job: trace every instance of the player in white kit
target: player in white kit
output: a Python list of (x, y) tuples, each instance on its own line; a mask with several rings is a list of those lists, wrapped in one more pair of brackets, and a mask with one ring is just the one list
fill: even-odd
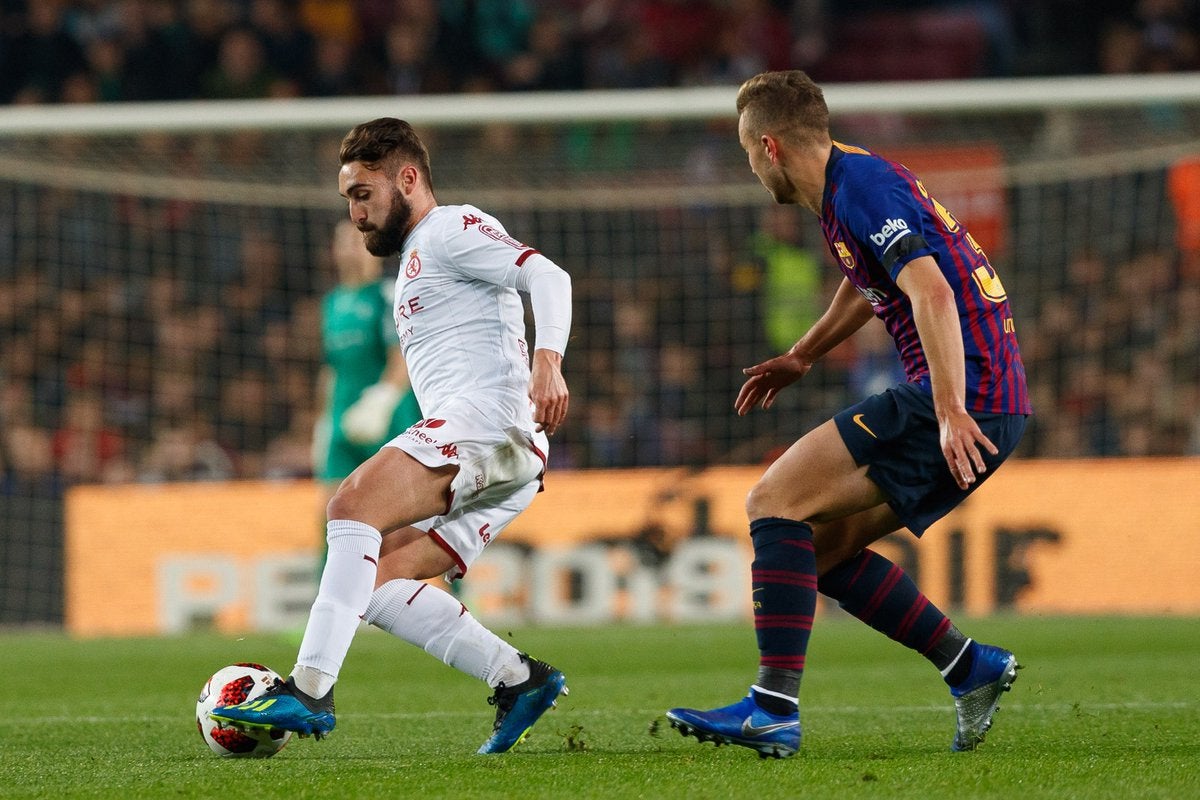
[[(254, 702), (214, 709), (213, 718), (239, 727), (280, 728), (321, 738), (334, 728), (333, 687), (361, 617), (492, 686), (496, 716), (493, 732), (478, 752), (499, 753), (509, 751), (566, 689), (562, 671), (522, 653), (481, 625), (457, 599), (422, 580), (441, 575), (460, 578), (479, 554), (526, 507), (541, 488), (549, 438), (566, 417), (569, 394), (560, 370), (571, 321), (570, 276), (546, 257), (508, 235), (496, 219), (472, 206), (439, 206), (433, 194), (428, 151), (407, 122), (384, 117), (355, 127), (341, 142), (339, 188), (370, 252), (379, 256), (400, 253), (394, 315), (413, 389), (425, 416), (356, 469), (340, 486), (327, 507), (328, 558), (292, 674)], [(536, 326), (535, 350), (529, 358), (520, 290), (529, 292)]]

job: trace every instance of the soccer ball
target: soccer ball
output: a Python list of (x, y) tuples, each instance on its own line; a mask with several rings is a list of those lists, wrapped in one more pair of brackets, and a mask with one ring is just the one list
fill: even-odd
[(196, 705), (196, 723), (201, 736), (212, 751), (221, 756), (239, 758), (264, 758), (272, 756), (284, 747), (292, 736), (291, 732), (280, 729), (240, 731), (232, 727), (219, 727), (216, 721), (209, 718), (209, 712), (219, 706), (238, 704), (258, 697), (268, 690), (280, 676), (269, 668), (256, 663), (239, 663), (219, 669), (204, 685), (200, 692)]

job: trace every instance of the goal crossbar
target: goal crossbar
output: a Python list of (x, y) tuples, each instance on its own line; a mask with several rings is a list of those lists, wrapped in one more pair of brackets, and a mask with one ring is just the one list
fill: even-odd
[[(713, 87), (475, 95), (448, 95), (129, 103), (87, 105), (15, 106), (0, 109), (0, 136), (79, 133), (118, 135), (153, 131), (168, 132), (230, 131), (248, 128), (302, 130), (344, 128), (378, 116), (401, 116), (414, 124), (456, 127), (496, 122), (547, 123), (630, 120), (657, 121), (710, 119), (733, 114), (736, 86)], [(1200, 73), (1157, 75), (839, 84), (823, 87), (833, 113), (940, 112), (971, 113), (1029, 109), (1094, 109), (1171, 102), (1200, 103)]]

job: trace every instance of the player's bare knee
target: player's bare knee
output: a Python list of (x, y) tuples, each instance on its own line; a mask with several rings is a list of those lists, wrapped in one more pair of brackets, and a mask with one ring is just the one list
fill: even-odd
[(750, 489), (745, 501), (745, 508), (748, 519), (752, 521), (758, 519), (770, 517), (782, 517), (795, 518), (787, 512), (789, 504), (786, 498), (769, 483), (761, 480)]
[(352, 487), (344, 485), (333, 494), (326, 507), (326, 515), (328, 520), (347, 519), (361, 520), (365, 509), (360, 494)]

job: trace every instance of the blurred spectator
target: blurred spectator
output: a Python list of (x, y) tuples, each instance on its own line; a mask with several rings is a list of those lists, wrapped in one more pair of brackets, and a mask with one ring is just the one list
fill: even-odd
[(685, 71), (681, 83), (720, 84), (736, 86), (762, 71), (786, 69), (793, 66), (790, 50), (792, 44), (788, 20), (783, 11), (769, 0), (729, 0), (720, 28), (714, 39), (714, 52), (698, 59), (693, 67)]
[(356, 42), (360, 35), (360, 27), (354, 0), (300, 0), (299, 9), (300, 18), (305, 28), (311, 32), (318, 40), (333, 40), (348, 44)]
[(213, 405), (210, 399), (212, 390), (203, 389), (204, 384), (200, 383), (192, 370), (179, 368), (167, 362), (155, 372), (151, 398), (151, 419), (190, 419), (198, 414), (208, 412)]
[(0, 374), (0, 474), (5, 480), (5, 491), (11, 486), (18, 486), (34, 483), (53, 475), (55, 467), (52, 437), (50, 433), (36, 424), (33, 396), (28, 384), (13, 380)]
[(145, 98), (136, 98), (128, 85), (126, 69), (127, 51), (115, 37), (108, 36), (95, 38), (88, 46), (86, 51), (89, 66), (95, 81), (95, 100), (100, 101), (120, 101)]
[(439, 0), (439, 27), (435, 48), (437, 59), (447, 67), (453, 86), (460, 89), (476, 83), (480, 77), (503, 73), (505, 65), (526, 48), (529, 28), (534, 16), (532, 4), (523, 0)]
[(158, 426), (153, 439), (143, 454), (137, 469), (137, 480), (147, 482), (224, 480), (236, 477), (233, 461), (211, 435), (208, 424), (202, 418), (195, 418), (190, 422), (176, 421), (166, 418)]
[(265, 335), (271, 323), (286, 321), (288, 313), (288, 295), (285, 280), (283, 251), (280, 244), (263, 233), (252, 229), (247, 231), (240, 244), (241, 269), (238, 275), (226, 286), (219, 301), (221, 305), (220, 339), (216, 349), (223, 371), (230, 372), (247, 367), (261, 371), (265, 369)]
[(61, 0), (39, 0), (27, 5), (23, 25), (3, 44), (4, 58), (0, 72), (0, 88), (6, 89), (0, 99), (6, 102), (23, 103), (57, 102), (66, 79), (87, 67), (82, 48), (66, 29), (64, 15), (66, 4)]
[(654, 39), (649, 31), (635, 20), (623, 19), (614, 22), (601, 38), (593, 43), (589, 67), (588, 88), (601, 89), (628, 89), (662, 87), (672, 84), (671, 66), (656, 49)]
[(81, 22), (80, 41), (85, 46), (88, 60), (97, 88), (99, 99), (107, 101), (161, 100), (190, 95), (190, 85), (186, 81), (183, 71), (187, 66), (187, 39), (168, 38), (167, 29), (179, 22), (167, 0), (124, 0), (94, 15), (85, 23)]
[(667, 341), (659, 348), (658, 359), (657, 394), (655, 401), (661, 444), (661, 450), (656, 463), (669, 466), (683, 465), (702, 466), (710, 462), (709, 440), (704, 431), (706, 409), (701, 354), (694, 348), (682, 343)]
[[(399, 95), (416, 94), (429, 90), (438, 85), (431, 59), (432, 38), (429, 30), (405, 21), (392, 24), (388, 29), (385, 39), (385, 48), (387, 59), (387, 89), (390, 93)], [(448, 84), (442, 83), (439, 88), (448, 89)]]
[(264, 46), (256, 32), (248, 28), (234, 28), (225, 33), (221, 39), (216, 65), (205, 74), (202, 80), (201, 94), (204, 99), (244, 99), (268, 97), (281, 90), (276, 84), (284, 79), (275, 71), (267, 60)]
[(558, 11), (542, 8), (538, 13), (529, 29), (527, 49), (512, 56), (504, 65), (504, 87), (511, 90), (561, 91), (582, 89), (585, 85), (585, 64), (579, 44), (575, 39), (568, 16)]
[(262, 372), (247, 369), (227, 375), (220, 385), (219, 403), (216, 414), (216, 439), (226, 451), (235, 455), (235, 466), (238, 477), (256, 477), (262, 475), (269, 443), (290, 426), (289, 412)]
[(1194, 70), (1200, 65), (1200, 10), (1191, 0), (1140, 0), (1130, 4), (1128, 10), (1114, 14), (1107, 19), (1099, 49), (1099, 68), (1106, 73), (1159, 72)]
[(748, 243), (749, 256), (755, 260), (762, 275), (762, 308), (769, 346), (777, 353), (783, 353), (794, 344), (824, 312), (829, 300), (822, 289), (825, 274), (829, 267), (823, 260), (824, 254), (804, 246), (803, 237), (804, 227), (795, 206), (772, 204), (761, 209), (759, 227)]
[(1170, 379), (1179, 387), (1200, 387), (1200, 325), (1195, 324), (1200, 318), (1200, 276), (1188, 276), (1172, 292), (1174, 302), (1169, 315), (1170, 320), (1156, 346), (1167, 362), (1175, 366)]
[(187, 72), (181, 75), (190, 89), (184, 96), (191, 98), (203, 97), (201, 80), (217, 67), (219, 54), (224, 34), (238, 23), (238, 9), (232, 0), (183, 0), (182, 36), (179, 42), (183, 47), (181, 52), (188, 67)]
[(613, 323), (614, 370), (611, 394), (617, 405), (617, 413), (629, 439), (621, 455), (622, 466), (643, 466), (661, 463), (663, 452), (661, 419), (658, 413), (657, 390), (659, 379), (659, 343), (654, 304), (651, 299), (631, 288), (619, 287), (614, 290)]
[(307, 87), (310, 82), (314, 63), (315, 36), (301, 24), (298, 0), (252, 0), (248, 19), (262, 41), (268, 66), (271, 71), (300, 87)]
[(629, 465), (630, 461), (626, 454), (633, 435), (623, 420), (618, 401), (611, 397), (595, 395), (589, 399), (583, 413), (583, 451), (582, 460), (586, 466), (605, 468), (615, 468)]
[(354, 47), (352, 43), (343, 39), (334, 37), (324, 37), (318, 39), (315, 45), (313, 72), (309, 82), (309, 93), (317, 97), (326, 97), (361, 94), (366, 93), (360, 80), (354, 56)]
[(291, 426), (269, 441), (265, 452), (261, 472), (262, 477), (270, 479), (305, 478), (313, 478), (313, 446), (312, 433), (317, 413), (311, 408), (302, 413), (293, 413)]
[(794, 0), (790, 5), (789, 15), (794, 38), (790, 48), (791, 67), (810, 70), (825, 57), (829, 47), (829, 18), (833, 11), (824, 0)]
[(877, 320), (872, 320), (855, 335), (853, 353), (848, 375), (848, 390), (851, 397), (860, 398), (879, 393), (906, 380), (905, 373), (894, 343), (883, 324)]
[(1081, 431), (1083, 450), (1077, 455), (1088, 456), (1110, 456), (1119, 454), (1120, 441), (1119, 426), (1112, 399), (1120, 393), (1121, 384), (1117, 374), (1108, 372), (1100, 359), (1076, 358), (1068, 368), (1068, 387), (1058, 400), (1060, 411), (1077, 424)]
[(630, 23), (647, 33), (650, 48), (654, 55), (668, 66), (674, 79), (694, 73), (705, 60), (713, 58), (712, 44), (719, 39), (723, 25), (733, 24), (732, 18), (724, 20), (716, 4), (710, 0), (639, 0), (631, 10)]
[(643, 390), (647, 390), (649, 382), (656, 376), (657, 343), (656, 324), (654, 306), (648, 299), (636, 292), (619, 288), (614, 291), (615, 298), (613, 317), (615, 364), (618, 374), (629, 378)]
[(63, 419), (53, 438), (53, 453), (59, 474), (69, 483), (91, 483), (127, 480), (129, 476), (127, 465), (124, 461), (125, 443), (119, 433), (107, 423), (102, 395), (92, 392), (76, 392), (69, 397), (64, 408)]

